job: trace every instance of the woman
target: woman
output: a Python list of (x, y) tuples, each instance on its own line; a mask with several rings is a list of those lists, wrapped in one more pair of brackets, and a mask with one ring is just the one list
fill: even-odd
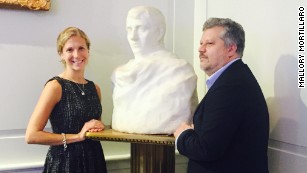
[[(85, 134), (87, 131), (94, 132), (102, 131), (104, 128), (104, 123), (100, 120), (102, 111), (101, 101), (101, 94), (99, 86), (84, 78), (85, 68), (88, 62), (89, 58), (90, 41), (83, 31), (74, 27), (69, 27), (60, 33), (57, 39), (57, 50), (65, 67), (64, 71), (60, 74), (47, 82), (31, 117), (26, 132), (26, 142), (30, 144), (37, 144), (50, 145), (44, 165), (44, 172), (65, 172), (84, 173), (86, 172), (91, 173), (106, 172), (106, 165), (102, 148), (99, 141), (94, 141), (89, 139), (85, 139)], [(53, 133), (44, 131), (45, 126), (49, 118)]]

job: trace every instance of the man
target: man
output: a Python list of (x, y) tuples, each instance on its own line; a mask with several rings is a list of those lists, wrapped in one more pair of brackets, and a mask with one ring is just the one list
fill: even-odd
[(242, 62), (242, 58), (245, 44), (245, 34), (241, 25), (229, 19), (217, 18), (211, 18), (206, 21), (203, 27), (203, 32), (200, 43), (199, 52), (200, 64), (201, 68), (209, 77), (206, 83), (208, 87), (208, 91), (194, 113), (192, 126), (184, 122), (175, 132), (176, 144), (179, 152), (189, 158), (188, 169), (188, 173), (268, 173), (267, 150), (269, 131), (269, 118), (267, 106), (261, 89), (254, 76), (247, 65)]
[(196, 82), (197, 78), (193, 68), (189, 63), (182, 59), (180, 59), (173, 53), (164, 49), (164, 37), (166, 25), (164, 17), (160, 11), (154, 7), (144, 6), (138, 6), (129, 10), (126, 23), (127, 38), (135, 58), (131, 60), (126, 64), (115, 69), (112, 77), (112, 81), (114, 85), (113, 96), (113, 104), (114, 106), (112, 118), (112, 128), (122, 132), (146, 134), (173, 134), (175, 130), (182, 122), (191, 122), (194, 111), (197, 104), (196, 87)]

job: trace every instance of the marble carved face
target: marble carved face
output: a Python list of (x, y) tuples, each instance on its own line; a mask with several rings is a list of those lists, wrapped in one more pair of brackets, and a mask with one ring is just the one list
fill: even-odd
[[(126, 23), (127, 37), (129, 43), (132, 50), (134, 54), (141, 55), (145, 55), (149, 54), (154, 51), (159, 47), (161, 47), (161, 43), (160, 41), (163, 36), (161, 28), (153, 21), (153, 17), (146, 13), (143, 8), (137, 8), (139, 9), (134, 9), (130, 10), (128, 14)], [(145, 8), (147, 7), (142, 7)]]

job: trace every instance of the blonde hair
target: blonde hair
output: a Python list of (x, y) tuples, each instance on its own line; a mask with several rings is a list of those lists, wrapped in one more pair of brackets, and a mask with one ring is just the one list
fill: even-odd
[(61, 54), (64, 46), (68, 39), (69, 39), (73, 36), (79, 36), (85, 40), (88, 50), (90, 49), (90, 41), (86, 34), (80, 29), (76, 27), (69, 27), (65, 29), (59, 34), (59, 35), (57, 39), (57, 51), (60, 56)]

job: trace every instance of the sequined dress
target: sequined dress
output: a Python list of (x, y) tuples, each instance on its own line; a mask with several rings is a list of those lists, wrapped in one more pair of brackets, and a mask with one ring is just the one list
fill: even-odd
[[(97, 92), (96, 88), (93, 82), (88, 80), (87, 84), (84, 84), (84, 91), (82, 85), (56, 76), (48, 81), (48, 82), (55, 79), (59, 82), (62, 87), (62, 98), (55, 106), (50, 116), (49, 121), (50, 121), (53, 133), (78, 134), (83, 127), (84, 123), (92, 119), (101, 119), (102, 107)], [(44, 166), (44, 173), (107, 173), (106, 164), (102, 147), (100, 142), (88, 139), (84, 141), (68, 144), (65, 152), (63, 145), (55, 146), (50, 146), (46, 158)], [(80, 94), (83, 89), (85, 95)]]

